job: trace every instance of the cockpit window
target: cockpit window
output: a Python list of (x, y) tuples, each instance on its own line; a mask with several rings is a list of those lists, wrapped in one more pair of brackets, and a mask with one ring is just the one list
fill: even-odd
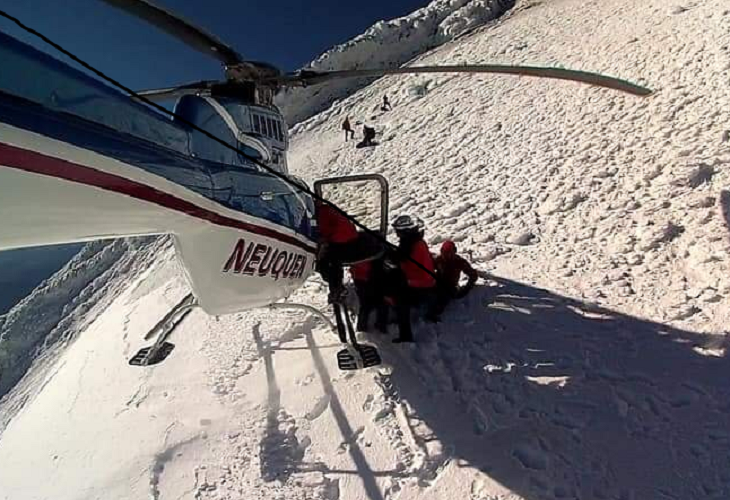
[(276, 141), (285, 142), (285, 125), (277, 118), (269, 116), (260, 115), (252, 113), (251, 116), (253, 132), (257, 133)]

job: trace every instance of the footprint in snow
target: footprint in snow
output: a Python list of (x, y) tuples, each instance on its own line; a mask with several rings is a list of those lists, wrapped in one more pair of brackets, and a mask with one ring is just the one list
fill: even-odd
[(324, 413), (329, 406), (330, 402), (330, 395), (325, 395), (318, 399), (314, 406), (310, 411), (306, 413), (305, 418), (310, 421), (316, 420), (318, 418)]

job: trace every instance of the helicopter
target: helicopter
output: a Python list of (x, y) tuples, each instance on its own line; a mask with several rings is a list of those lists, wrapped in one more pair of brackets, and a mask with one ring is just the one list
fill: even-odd
[[(166, 341), (176, 326), (195, 306), (214, 316), (265, 306), (286, 307), (297, 305), (279, 302), (303, 284), (315, 269), (318, 249), (315, 200), (322, 199), (325, 186), (372, 181), (380, 192), (380, 219), (375, 230), (358, 225), (385, 240), (388, 215), (388, 184), (383, 176), (369, 174), (317, 180), (312, 191), (304, 181), (290, 174), (286, 156), (289, 144), (288, 127), (273, 98), (279, 90), (289, 87), (320, 85), (337, 79), (423, 73), (507, 74), (569, 80), (645, 96), (653, 91), (637, 84), (604, 75), (560, 68), (498, 65), (417, 66), (329, 71), (302, 70), (285, 74), (269, 63), (248, 60), (215, 36), (148, 0), (100, 0), (177, 38), (182, 43), (221, 62), (224, 80), (203, 80), (167, 88), (124, 93), (102, 81), (129, 90), (86, 65), (99, 79), (0, 32), (0, 167), (0, 212), (3, 216), (0, 250), (132, 236), (170, 234), (191, 290), (144, 338), (155, 343), (138, 351), (129, 364), (147, 366), (164, 361), (174, 346)], [(380, 363), (375, 347), (357, 343), (348, 314), (335, 304), (336, 331), (347, 348), (337, 354), (342, 369), (363, 368)], [(82, 61), (1, 10), (0, 14), (78, 61)], [(157, 102), (176, 100), (171, 119)]]

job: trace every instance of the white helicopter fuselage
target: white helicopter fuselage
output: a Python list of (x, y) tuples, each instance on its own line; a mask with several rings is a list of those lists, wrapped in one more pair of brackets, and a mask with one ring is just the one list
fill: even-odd
[(311, 242), (284, 228), (225, 207), (167, 180), (108, 157), (4, 124), (0, 124), (0, 213), (2, 217), (0, 249), (4, 249), (140, 235), (171, 234), (184, 269), (201, 307), (210, 314), (225, 314), (268, 304), (291, 293), (312, 273), (314, 260), (314, 248)]
[[(243, 156), (153, 112), (83, 74), (0, 33), (0, 54), (8, 71), (0, 72), (0, 250), (35, 246), (144, 235), (169, 234), (173, 238), (177, 253), (198, 303), (208, 314), (225, 314), (270, 304), (290, 294), (313, 272), (316, 249), (312, 200), (285, 181), (248, 162)], [(274, 169), (286, 174), (286, 129), (277, 109), (188, 95), (181, 102), (187, 109), (180, 110), (203, 120), (202, 127), (220, 135), (232, 146), (256, 151)], [(26, 75), (34, 75), (35, 86), (27, 85)], [(253, 129), (255, 116), (259, 129)]]

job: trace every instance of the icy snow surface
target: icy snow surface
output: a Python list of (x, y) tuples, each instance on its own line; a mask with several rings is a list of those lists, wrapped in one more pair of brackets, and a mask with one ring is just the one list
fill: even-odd
[[(393, 215), (412, 211), (425, 218), (432, 243), (450, 236), (490, 279), (449, 309), (439, 325), (416, 324), (416, 346), (392, 346), (385, 337), (368, 336), (382, 347), (385, 366), (360, 373), (337, 372), (334, 355), (339, 346), (320, 322), (304, 314), (260, 311), (215, 319), (193, 311), (171, 339), (178, 345), (168, 361), (153, 369), (129, 369), (125, 360), (142, 345), (146, 330), (187, 292), (170, 249), (163, 250), (143, 276), (130, 274), (128, 285), (53, 365), (53, 372), (0, 436), (0, 498), (13, 500), (111, 498), (194, 499), (360, 499), (581, 500), (730, 499), (730, 392), (726, 334), (730, 301), (729, 237), (730, 99), (730, 8), (725, 0), (684, 2), (672, 0), (554, 0), (513, 11), (494, 26), (478, 30), (423, 57), (417, 63), (490, 62), (554, 64), (609, 73), (648, 84), (659, 92), (643, 100), (570, 83), (507, 77), (385, 78), (295, 127), (290, 165), (309, 179), (358, 172), (382, 172), (391, 182)], [(379, 146), (360, 151), (342, 140), (340, 124), (346, 114), (378, 129)], [(291, 299), (324, 308), (324, 286), (314, 278)], [(390, 94), (395, 110), (384, 114), (377, 111), (383, 92)]]

